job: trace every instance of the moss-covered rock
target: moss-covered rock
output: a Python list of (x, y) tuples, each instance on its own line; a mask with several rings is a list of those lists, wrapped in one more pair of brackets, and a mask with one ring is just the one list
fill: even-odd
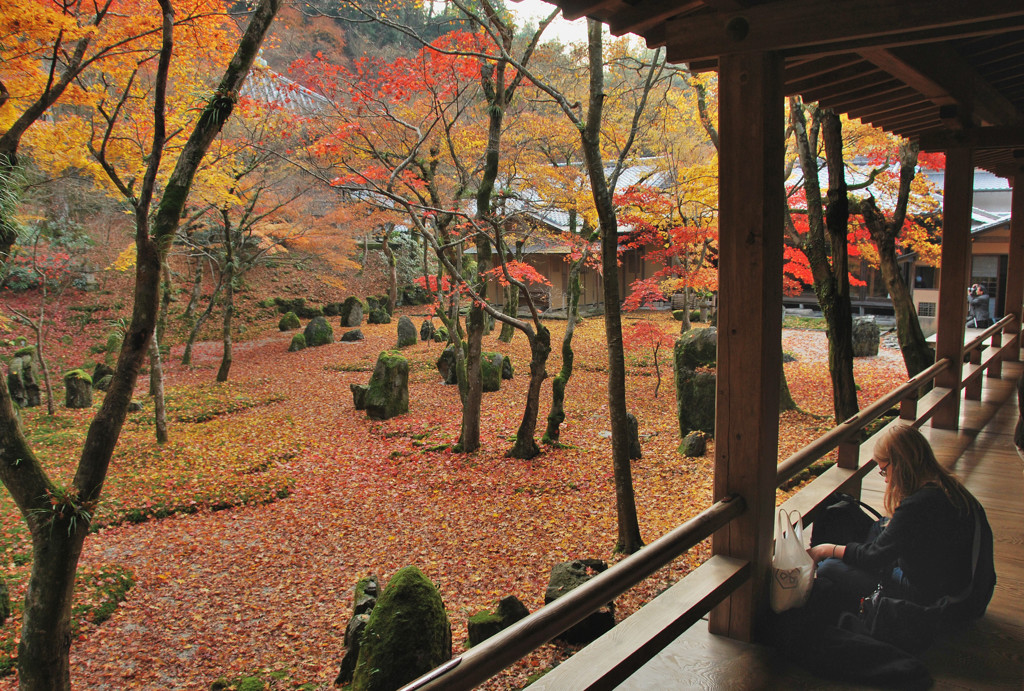
[(408, 360), (396, 353), (387, 351), (380, 353), (369, 383), (364, 393), (357, 394), (353, 386), (353, 396), (358, 410), (360, 402), (370, 418), (380, 420), (388, 419), (409, 412), (408, 376), (409, 372)]
[(357, 327), (361, 325), (366, 311), (366, 304), (356, 296), (349, 296), (342, 304), (339, 312), (340, 322), (343, 327)]
[(285, 331), (294, 330), (301, 327), (301, 323), (299, 317), (295, 312), (289, 311), (282, 316), (279, 322), (279, 331)]
[(320, 316), (312, 319), (307, 325), (304, 332), (306, 347), (316, 347), (333, 343), (333, 329), (324, 317)]
[(67, 372), (62, 376), (65, 387), (65, 407), (72, 409), (80, 409), (92, 407), (92, 380), (90, 375), (82, 369), (75, 369)]
[(398, 319), (397, 332), (397, 347), (400, 349), (411, 346), (416, 345), (417, 341), (417, 331), (411, 319), (407, 315), (403, 315)]
[(500, 601), (495, 611), (485, 610), (472, 615), (468, 620), (468, 646), (472, 647), (501, 631), (529, 615), (529, 611), (516, 596), (507, 596)]
[(481, 367), (482, 389), (485, 392), (492, 392), (500, 390), (501, 377), (502, 371), (502, 364), (504, 357), (501, 353), (493, 352), (481, 352)]
[(306, 340), (304, 333), (295, 333), (293, 336), (287, 352), (296, 352), (304, 349), (307, 347)]
[(697, 430), (712, 436), (714, 432), (716, 393), (716, 374), (712, 371), (695, 371), (684, 366), (675, 370), (675, 377), (677, 404), (677, 413), (681, 438), (685, 438), (690, 432)]
[(671, 314), (674, 320), (682, 322), (685, 315), (686, 317), (686, 311), (681, 309), (677, 310), (672, 310)]
[(13, 357), (34, 357), (36, 352), (36, 346), (32, 345), (28, 345), (18, 349), (14, 352)]
[(700, 367), (715, 366), (717, 359), (717, 329), (712, 327), (692, 329), (679, 337), (675, 344), (675, 360), (677, 370), (681, 365), (691, 369), (696, 369)]
[(387, 585), (373, 610), (361, 639), (360, 651), (352, 685), (353, 691), (394, 691), (451, 658), (452, 645), (450, 624), (439, 593), (433, 584), (416, 567), (410, 566), (399, 570)]
[(433, 342), (444, 342), (448, 341), (449, 334), (448, 333), (447, 327), (442, 325), (435, 330), (432, 336)]
[(391, 321), (391, 316), (385, 307), (377, 307), (369, 310), (367, 317), (367, 322), (370, 324), (389, 324)]

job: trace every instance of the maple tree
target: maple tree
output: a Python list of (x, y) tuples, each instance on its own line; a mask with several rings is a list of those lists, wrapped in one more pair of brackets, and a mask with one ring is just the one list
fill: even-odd
[[(856, 387), (853, 372), (852, 311), (849, 268), (849, 201), (843, 153), (842, 128), (840, 117), (831, 111), (804, 104), (793, 96), (789, 103), (790, 116), (802, 177), (800, 193), (805, 203), (805, 214), (799, 217), (807, 232), (800, 233), (792, 210), (787, 217), (787, 227), (791, 240), (796, 241), (807, 256), (814, 280), (813, 285), (829, 331), (829, 369), (831, 373), (835, 420), (839, 422), (855, 415), (858, 409)], [(818, 154), (819, 132), (823, 141), (829, 184), (826, 203), (820, 191)], [(806, 110), (812, 113), (811, 124), (807, 123)]]
[(633, 323), (624, 333), (624, 344), (627, 349), (636, 350), (650, 350), (655, 371), (656, 379), (654, 398), (657, 398), (661, 383), (659, 352), (662, 347), (670, 347), (676, 342), (672, 335), (662, 330), (660, 326), (650, 320), (643, 320)]
[[(149, 215), (166, 138), (165, 103), (174, 42), (174, 11), (168, 0), (161, 0), (158, 21), (161, 41), (155, 70), (151, 149), (135, 202), (137, 262), (133, 316), (126, 333), (108, 393), (89, 427), (74, 478), (67, 487), (57, 483), (46, 471), (23, 434), (6, 387), (0, 387), (0, 435), (2, 439), (0, 477), (18, 505), (33, 540), (33, 565), (25, 600), (19, 649), (19, 683), (22, 689), (70, 689), (69, 651), (71, 642), (70, 617), (76, 569), (133, 391), (138, 374), (152, 337), (157, 317), (160, 269), (163, 256), (179, 222), (195, 172), (214, 137), (231, 113), (239, 90), (278, 7), (277, 0), (264, 0), (257, 6), (216, 91), (199, 116), (168, 180), (153, 218)], [(7, 148), (8, 160), (15, 149)]]
[[(939, 244), (925, 226), (917, 220), (917, 214), (926, 217), (936, 210), (931, 188), (922, 175), (917, 175), (918, 161), (924, 167), (936, 170), (944, 165), (943, 155), (920, 156), (916, 143), (886, 138), (872, 149), (869, 162), (880, 168), (874, 178), (874, 192), (863, 197), (851, 195), (851, 212), (866, 231), (867, 239), (857, 238), (863, 254), (871, 264), (879, 267), (894, 308), (897, 335), (908, 375), (914, 377), (933, 363), (934, 353), (922, 330), (909, 288), (898, 263), (898, 255), (903, 252), (916, 252), (922, 263), (937, 265)], [(887, 164), (890, 160), (899, 162), (898, 173)], [(876, 200), (876, 194), (885, 201), (881, 207)]]

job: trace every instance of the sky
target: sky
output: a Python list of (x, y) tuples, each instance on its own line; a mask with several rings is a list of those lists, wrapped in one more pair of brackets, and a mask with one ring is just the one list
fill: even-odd
[[(586, 42), (586, 18), (570, 22), (557, 17), (544, 33), (545, 39), (557, 38), (564, 44)], [(535, 26), (540, 20), (548, 15), (556, 7), (541, 0), (512, 0), (506, 5), (513, 14), (522, 22), (530, 22)]]

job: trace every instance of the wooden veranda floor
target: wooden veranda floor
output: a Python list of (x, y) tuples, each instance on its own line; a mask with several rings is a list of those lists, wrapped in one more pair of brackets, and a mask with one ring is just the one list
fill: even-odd
[[(985, 379), (981, 401), (963, 401), (959, 432), (936, 430), (927, 425), (922, 430), (930, 439), (940, 461), (955, 471), (985, 508), (994, 533), (997, 586), (986, 616), (967, 630), (932, 647), (922, 658), (933, 675), (936, 689), (1024, 689), (1024, 471), (1024, 461), (1017, 455), (1012, 436), (1018, 416), (1015, 382), (1022, 369), (1021, 363), (1006, 363), (1002, 379)], [(779, 661), (770, 649), (708, 634), (706, 620), (694, 626), (617, 688), (647, 691), (653, 689), (849, 689), (857, 686), (824, 681)], [(878, 473), (870, 473), (863, 483), (862, 499), (880, 508), (884, 484)]]

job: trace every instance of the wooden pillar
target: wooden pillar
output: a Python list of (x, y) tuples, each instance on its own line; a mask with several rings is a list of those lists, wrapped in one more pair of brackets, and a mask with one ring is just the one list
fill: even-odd
[(1010, 231), (1007, 270), (1005, 313), (1016, 316), (1016, 323), (1003, 331), (1009, 337), (1018, 339), (1018, 347), (1012, 359), (1019, 360), (1022, 310), (1024, 303), (1024, 176), (1018, 176), (1013, 179)]
[[(967, 290), (969, 283), (972, 257), (971, 250), (970, 224), (973, 195), (973, 153), (969, 148), (961, 147), (947, 151), (943, 203), (943, 229), (936, 346), (936, 359), (950, 358), (953, 366), (936, 377), (936, 385), (959, 391), (961, 384), (963, 349), (967, 308)], [(932, 420), (933, 427), (955, 430), (958, 426), (961, 396), (949, 396), (937, 409)]]
[(710, 631), (744, 640), (752, 639), (757, 616), (767, 611), (767, 590), (775, 508), (775, 483), (778, 449), (778, 430), (781, 347), (785, 126), (781, 58), (772, 52), (722, 56), (719, 61), (720, 200), (719, 225), (720, 232), (718, 350), (716, 415), (715, 500), (737, 493), (746, 501), (747, 512), (713, 536), (713, 552), (751, 561), (752, 580), (711, 612)]

